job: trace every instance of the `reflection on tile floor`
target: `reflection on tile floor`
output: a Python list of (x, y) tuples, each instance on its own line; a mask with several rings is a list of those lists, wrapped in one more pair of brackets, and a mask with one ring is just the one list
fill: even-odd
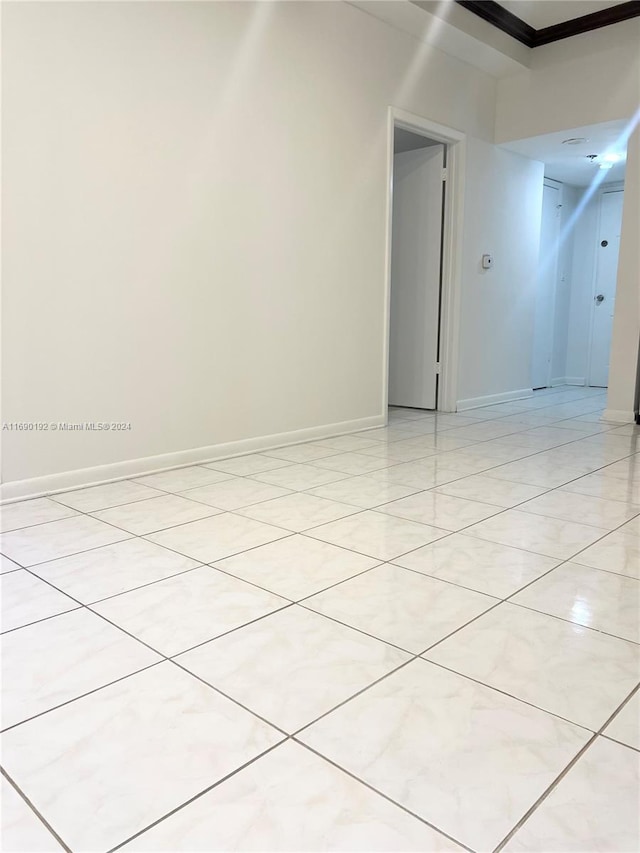
[(639, 850), (640, 781), (640, 428), (601, 421), (606, 395), (599, 390), (563, 387), (522, 400), (453, 415), (392, 408), (389, 426), (7, 505), (1, 508), (2, 666), (2, 850), (9, 851), (217, 851), (505, 851), (536, 853)]

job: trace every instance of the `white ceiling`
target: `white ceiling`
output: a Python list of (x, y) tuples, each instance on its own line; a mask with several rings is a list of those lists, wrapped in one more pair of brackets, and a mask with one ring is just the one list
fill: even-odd
[[(545, 163), (545, 176), (566, 183), (577, 186), (588, 186), (596, 175), (603, 174), (596, 163), (591, 163), (586, 155), (611, 153), (626, 154), (625, 130), (627, 123), (623, 121), (614, 121), (515, 141), (502, 146), (522, 155)], [(626, 162), (623, 160), (606, 171), (604, 178), (606, 182), (620, 181), (624, 179)], [(562, 144), (564, 139), (584, 137), (590, 141), (577, 145)]]
[(537, 30), (621, 4), (624, 0), (501, 0), (499, 4)]

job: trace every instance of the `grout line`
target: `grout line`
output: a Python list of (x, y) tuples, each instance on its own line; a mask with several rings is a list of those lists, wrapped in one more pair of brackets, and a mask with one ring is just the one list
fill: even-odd
[(277, 748), (290, 739), (288, 735), (286, 737), (227, 774), (222, 777), (212, 784), (198, 793), (133, 834), (129, 836), (113, 847), (109, 849), (108, 853), (112, 853), (139, 836), (146, 832), (192, 803), (199, 799), (226, 781), (242, 771)]
[(68, 853), (72, 853), (71, 849), (66, 845), (62, 839), (40, 812), (4, 768), (0, 768), (0, 773), (12, 787), (16, 793), (24, 802), (32, 812), (57, 841), (64, 850)]
[[(640, 684), (634, 688), (613, 713), (600, 727), (545, 791), (518, 822), (503, 839), (494, 850), (493, 853), (499, 853), (510, 840), (533, 814), (564, 778), (576, 764), (585, 753), (596, 741), (600, 737), (604, 737), (609, 740), (614, 740), (603, 735), (603, 731), (622, 709), (640, 689)], [(633, 747), (621, 743), (620, 746), (626, 746), (632, 750), (640, 752)]]
[(393, 799), (382, 791), (375, 787), (325, 755), (321, 753), (303, 741), (298, 740), (296, 736), (292, 736), (291, 740), (330, 764), (367, 788), (418, 820), (422, 823), (459, 846), (470, 853), (476, 853), (473, 849), (422, 817), (418, 813), (414, 812), (397, 800)]
[(525, 813), (515, 825), (499, 843), (494, 849), (492, 853), (499, 853), (517, 832), (521, 828), (564, 778), (587, 750), (597, 740), (597, 734), (593, 734), (589, 739), (541, 795)]

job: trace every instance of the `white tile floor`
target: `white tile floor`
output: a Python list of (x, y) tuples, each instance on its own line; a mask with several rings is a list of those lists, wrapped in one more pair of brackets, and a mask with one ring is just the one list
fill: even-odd
[(41, 851), (371, 851), (623, 852), (640, 850), (640, 463), (639, 428), (601, 422), (605, 393), (585, 388), (559, 388), (524, 400), (450, 416), (393, 408), (388, 427), (4, 506), (2, 515), (2, 849), (7, 853)]

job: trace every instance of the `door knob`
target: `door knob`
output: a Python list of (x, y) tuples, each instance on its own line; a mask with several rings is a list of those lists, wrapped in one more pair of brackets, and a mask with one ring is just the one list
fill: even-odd
[(599, 294), (595, 296), (595, 302), (599, 304), (603, 302), (605, 298), (603, 294)]

